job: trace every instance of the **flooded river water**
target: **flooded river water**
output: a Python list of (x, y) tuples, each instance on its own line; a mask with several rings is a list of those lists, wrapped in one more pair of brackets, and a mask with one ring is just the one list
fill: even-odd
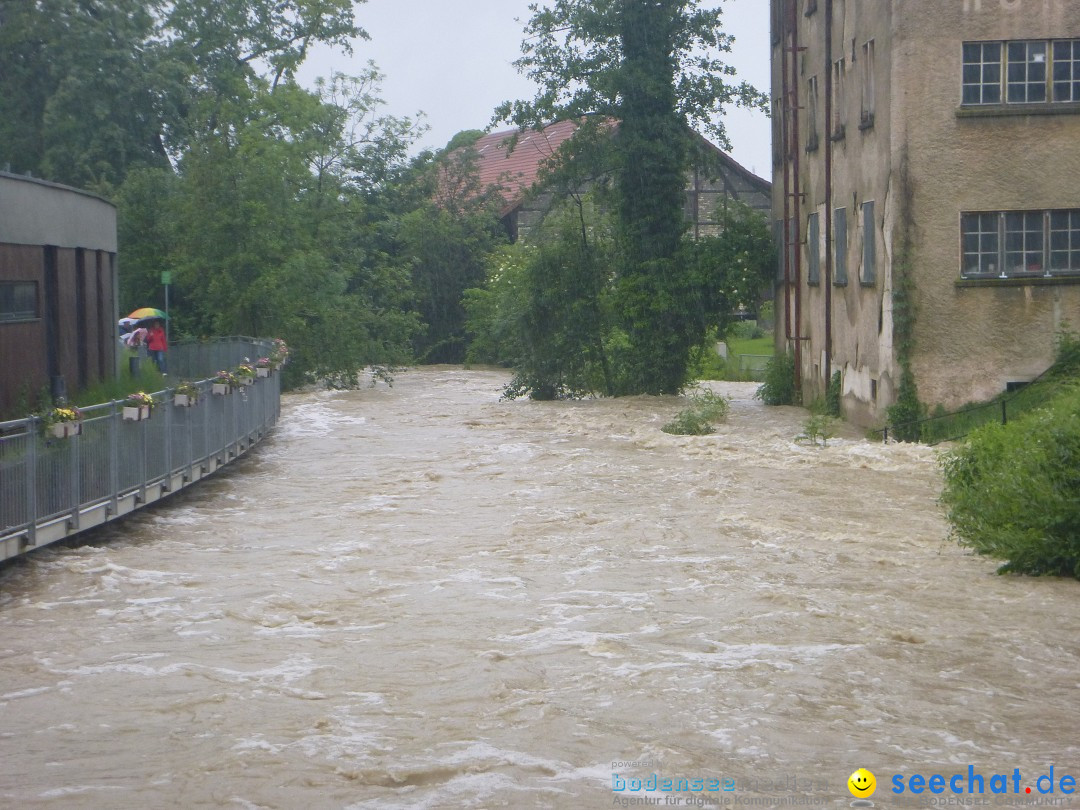
[[(391, 387), (286, 395), (279, 427), (267, 442), (217, 477), (72, 546), (43, 550), (0, 571), (0, 806), (7, 808), (434, 808), (764, 805), (849, 805), (848, 775), (861, 766), (877, 774), (876, 806), (963, 796), (892, 793), (893, 777), (985, 775), (987, 802), (1023, 804), (1041, 774), (1080, 776), (1080, 582), (994, 576), (995, 564), (952, 545), (936, 502), (940, 482), (931, 448), (869, 443), (851, 430), (822, 449), (794, 443), (806, 412), (754, 402), (752, 384), (713, 384), (734, 397), (731, 417), (712, 437), (675, 437), (659, 431), (683, 404), (673, 397), (549, 403), (498, 400), (505, 373), (438, 367), (403, 372)], [(991, 775), (1022, 773), (1018, 794), (990, 797)]]

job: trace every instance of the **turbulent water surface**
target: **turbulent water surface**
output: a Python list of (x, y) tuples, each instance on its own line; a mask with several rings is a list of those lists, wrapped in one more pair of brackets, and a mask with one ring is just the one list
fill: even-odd
[(1017, 804), (1040, 773), (1080, 775), (1080, 588), (1076, 582), (994, 576), (994, 564), (950, 544), (938, 507), (935, 450), (870, 443), (852, 431), (821, 449), (795, 443), (806, 412), (757, 404), (751, 385), (714, 384), (734, 397), (731, 417), (712, 437), (675, 437), (659, 430), (684, 403), (674, 397), (547, 403), (499, 401), (504, 372), (426, 368), (402, 373), (391, 388), (286, 395), (279, 427), (267, 442), (221, 475), (70, 547), (48, 548), (0, 571), (0, 806), (15, 808), (243, 808), (606, 807), (635, 800), (661, 805), (851, 803), (845, 780), (859, 766), (878, 775), (877, 806), (894, 806), (891, 775), (995, 773), (1024, 775)]

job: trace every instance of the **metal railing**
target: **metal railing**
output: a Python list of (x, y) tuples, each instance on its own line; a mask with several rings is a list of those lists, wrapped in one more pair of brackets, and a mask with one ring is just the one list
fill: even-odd
[(69, 536), (149, 504), (210, 474), (245, 452), (275, 426), (280, 410), (280, 377), (277, 371), (223, 395), (213, 395), (210, 377), (219, 369), (232, 368), (245, 359), (269, 355), (270, 342), (239, 338), (174, 347), (169, 353), (170, 377), (207, 377), (194, 384), (200, 392), (195, 406), (176, 405), (172, 388), (152, 393), (155, 405), (148, 418), (134, 419), (131, 412), (125, 417), (123, 400), (83, 408), (77, 434), (61, 439), (46, 432), (37, 416), (0, 423), (0, 561)]

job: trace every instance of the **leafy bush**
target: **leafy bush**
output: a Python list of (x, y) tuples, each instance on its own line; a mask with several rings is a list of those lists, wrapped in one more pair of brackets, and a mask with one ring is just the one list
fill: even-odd
[(1050, 574), (1080, 578), (1080, 387), (1075, 383), (1043, 408), (1029, 413), (1006, 425), (986, 425), (973, 432), (962, 447), (942, 457), (945, 485), (941, 499), (946, 509), (953, 539), (979, 553), (1007, 561), (997, 570), (1036, 575)]
[(764, 330), (758, 326), (757, 322), (753, 320), (748, 320), (744, 321), (737, 321), (732, 324), (728, 331), (728, 337), (743, 340), (750, 340), (759, 339), (765, 335)]
[(755, 396), (767, 405), (785, 405), (796, 404), (794, 355), (789, 352), (772, 356), (766, 365), (764, 382), (756, 391)]
[(842, 416), (842, 375), (839, 370), (833, 373), (826, 391), (825, 406), (825, 411), (828, 415), (838, 418)]
[(833, 438), (835, 434), (833, 427), (834, 419), (825, 412), (812, 413), (803, 425), (803, 433), (796, 437), (796, 442), (807, 442), (815, 446), (827, 446), (828, 438)]
[(891, 435), (898, 441), (916, 442), (920, 440), (922, 427), (920, 423), (926, 416), (926, 407), (919, 400), (914, 375), (908, 364), (902, 370), (896, 403), (887, 408), (887, 419), (891, 429)]
[(726, 420), (730, 406), (730, 399), (706, 389), (694, 391), (690, 398), (690, 405), (678, 413), (674, 420), (666, 424), (661, 428), (664, 432), (675, 435), (706, 435), (714, 432), (713, 424)]

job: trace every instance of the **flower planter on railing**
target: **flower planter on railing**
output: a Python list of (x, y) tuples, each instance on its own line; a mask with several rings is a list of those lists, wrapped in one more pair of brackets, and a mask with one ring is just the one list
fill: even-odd
[(195, 395), (181, 394), (174, 394), (174, 405), (178, 407), (192, 407), (197, 404), (198, 399)]
[(270, 376), (271, 369), (268, 367), (256, 367), (256, 376), (259, 378), (266, 378)]
[(80, 422), (59, 422), (49, 426), (49, 434), (55, 438), (68, 438), (80, 434), (82, 426)]
[(150, 406), (124, 406), (122, 410), (123, 419), (130, 421), (141, 421), (150, 418), (151, 412)]
[(228, 395), (231, 391), (231, 386), (226, 383), (212, 383), (212, 394), (217, 395)]

